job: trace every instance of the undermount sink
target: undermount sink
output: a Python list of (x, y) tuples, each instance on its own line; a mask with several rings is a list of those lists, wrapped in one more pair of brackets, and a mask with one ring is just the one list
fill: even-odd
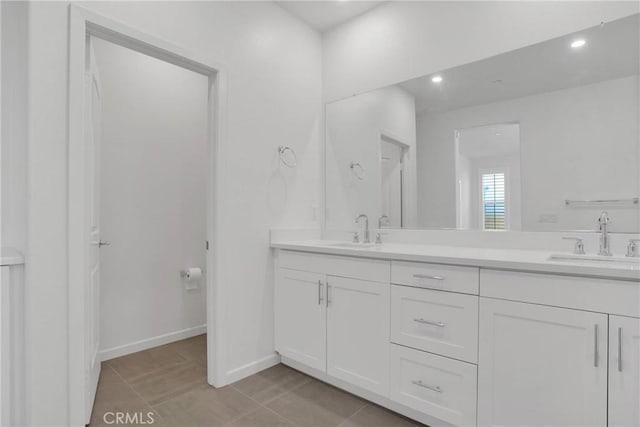
[(376, 243), (363, 243), (343, 242), (340, 242), (336, 243), (332, 243), (327, 246), (338, 247), (347, 248), (362, 249), (366, 249), (375, 247)]
[(592, 265), (600, 265), (604, 267), (635, 268), (640, 268), (640, 258), (628, 257), (617, 257), (595, 256), (582, 255), (560, 254), (553, 254), (548, 259), (549, 261), (587, 264)]

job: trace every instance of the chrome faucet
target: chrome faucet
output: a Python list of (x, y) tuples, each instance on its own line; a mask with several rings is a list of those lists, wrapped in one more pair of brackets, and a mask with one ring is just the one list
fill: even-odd
[(365, 214), (361, 214), (357, 217), (356, 217), (355, 221), (356, 225), (361, 219), (365, 219), (365, 228), (363, 238), (363, 243), (366, 244), (370, 243), (370, 236), (369, 223), (368, 216)]
[(611, 220), (607, 212), (603, 211), (598, 220), (600, 232), (601, 231), (599, 252), (598, 255), (603, 256), (611, 256), (611, 245), (608, 227), (611, 222)]
[(388, 215), (384, 214), (378, 218), (378, 231), (376, 235), (376, 238), (375, 243), (377, 244), (381, 244), (382, 242), (381, 234), (380, 229), (381, 229), (383, 225), (385, 225), (389, 224), (389, 219)]

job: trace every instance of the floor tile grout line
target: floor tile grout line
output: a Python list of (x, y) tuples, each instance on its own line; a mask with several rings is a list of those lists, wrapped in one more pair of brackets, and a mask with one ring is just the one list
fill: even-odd
[(168, 420), (165, 420), (156, 410), (141, 394), (137, 392), (134, 387), (125, 380), (116, 369), (111, 366), (108, 362), (104, 363), (122, 380), (125, 385), (131, 389), (147, 406), (150, 409), (162, 420), (163, 420), (168, 423)]
[(361, 407), (352, 414), (340, 422), (336, 427), (340, 427), (341, 426), (353, 417), (355, 416), (363, 410), (370, 405), (366, 402), (365, 401), (362, 407)]
[[(277, 415), (287, 421), (292, 423), (295, 427), (296, 423), (294, 421), (272, 409), (266, 406), (266, 404), (263, 404), (240, 390), (235, 386), (232, 384), (229, 385), (232, 387), (241, 394), (245, 396), (255, 402), (259, 405), (259, 407), (263, 408)], [(285, 391), (273, 399), (269, 400), (269, 402), (272, 402), (288, 393), (288, 391)], [(296, 388), (298, 387), (293, 387)]]
[[(155, 374), (164, 369), (176, 366), (187, 363), (195, 363), (190, 360), (181, 356), (183, 355), (177, 354), (184, 360), (177, 362), (171, 363), (166, 365), (138, 375), (132, 378), (131, 381), (136, 381), (146, 376)], [(117, 369), (110, 364), (113, 370), (117, 372)], [(121, 376), (122, 379), (128, 383), (130, 382)], [(109, 361), (104, 362), (109, 364)], [(147, 350), (142, 350), (145, 351)]]
[(156, 411), (156, 407), (164, 404), (173, 400), (181, 397), (188, 393), (193, 391), (197, 389), (197, 385), (206, 385), (212, 388), (206, 381), (206, 376), (203, 383), (202, 379), (196, 380), (191, 382), (185, 385), (190, 387), (183, 392), (152, 404), (149, 403), (152, 408)]

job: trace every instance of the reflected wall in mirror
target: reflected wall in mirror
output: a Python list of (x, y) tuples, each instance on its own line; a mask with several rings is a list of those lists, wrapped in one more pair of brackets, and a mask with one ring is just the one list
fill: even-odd
[(640, 219), (638, 206), (640, 149), (638, 117), (640, 47), (639, 14), (582, 31), (476, 62), (326, 104), (326, 227), (335, 230), (354, 230), (354, 217), (363, 213), (368, 215), (373, 225), (388, 218), (388, 227), (532, 231), (594, 230), (600, 211), (609, 210), (614, 231), (639, 232)]

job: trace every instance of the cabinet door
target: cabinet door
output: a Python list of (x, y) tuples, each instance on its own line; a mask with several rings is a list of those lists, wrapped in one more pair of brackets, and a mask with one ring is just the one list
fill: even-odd
[(480, 307), (478, 424), (484, 426), (607, 426), (607, 315), (581, 311), (506, 301), (481, 298)]
[(617, 316), (610, 316), (609, 321), (609, 427), (636, 427), (640, 425), (640, 319)]
[(327, 371), (330, 375), (381, 395), (388, 396), (389, 384), (389, 284), (328, 276), (327, 339)]
[(276, 349), (281, 355), (322, 371), (326, 371), (326, 338), (325, 275), (314, 273), (279, 268), (275, 288), (275, 343)]

